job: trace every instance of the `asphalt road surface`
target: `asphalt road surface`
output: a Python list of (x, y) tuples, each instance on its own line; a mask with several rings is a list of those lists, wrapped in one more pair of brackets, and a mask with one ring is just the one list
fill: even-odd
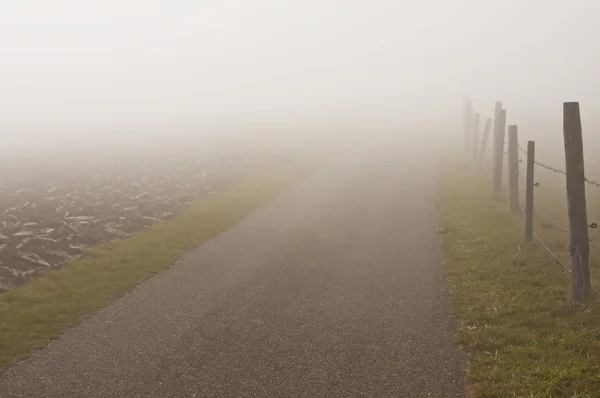
[(454, 344), (454, 324), (449, 313), (447, 284), (443, 276), (442, 253), (436, 233), (437, 216), (435, 178), (431, 160), (418, 158), (407, 150), (402, 154), (391, 151), (357, 153), (343, 157), (298, 183), (228, 231), (186, 255), (183, 260), (61, 336), (31, 358), (16, 365), (0, 376), (0, 397), (455, 397), (464, 396), (465, 358)]

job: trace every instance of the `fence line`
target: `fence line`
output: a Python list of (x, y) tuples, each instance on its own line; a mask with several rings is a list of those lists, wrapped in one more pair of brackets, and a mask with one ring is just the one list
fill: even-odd
[[(531, 160), (527, 157), (528, 152), (518, 142), (518, 127), (514, 124), (509, 127), (509, 141), (518, 143), (513, 146), (509, 145), (506, 153), (504, 147), (510, 143), (504, 140), (506, 125), (506, 110), (502, 108), (502, 103), (497, 100), (494, 112), (494, 122), (492, 176), (492, 198), (497, 197), (502, 191), (503, 155), (508, 155), (509, 191), (509, 211), (513, 211), (516, 204), (525, 217), (526, 242), (533, 236), (547, 252), (566, 270), (571, 273), (573, 299), (579, 301), (591, 293), (589, 269), (589, 251), (591, 247), (600, 253), (600, 247), (589, 238), (588, 229), (597, 227), (596, 223), (588, 224), (585, 194), (585, 185), (599, 187), (600, 183), (585, 177), (583, 163), (583, 149), (579, 103), (563, 103), (564, 116), (563, 131), (565, 147), (566, 170), (537, 161), (533, 158), (535, 143), (530, 140)], [(533, 204), (534, 199), (533, 190), (541, 185), (534, 180), (536, 166), (565, 177), (568, 197), (567, 206), (569, 221), (568, 227), (549, 216), (547, 212)], [(534, 218), (550, 224), (569, 235), (571, 266), (567, 265), (534, 230), (533, 223)], [(469, 157), (475, 160), (477, 170), (481, 172), (481, 163), (484, 156), (485, 144), (483, 140), (490, 140), (485, 133), (482, 139), (478, 156), (473, 156), (473, 147), (478, 148), (480, 114), (475, 111), (469, 99), (466, 113), (472, 117), (465, 125), (465, 139), (473, 145), (467, 153)], [(518, 199), (519, 193), (519, 181), (526, 184), (527, 199), (524, 207)], [(526, 178), (522, 173), (519, 166), (523, 161), (518, 155), (519, 151), (526, 155), (528, 169)]]
[[(549, 222), (565, 232), (569, 232), (568, 228), (558, 221), (555, 220), (550, 217), (547, 212), (542, 211), (538, 206), (534, 206), (534, 211), (537, 215), (539, 217)], [(600, 253), (600, 245), (596, 244), (590, 237), (589, 241), (591, 246)], [(585, 181), (590, 184), (600, 187), (600, 184), (592, 180), (586, 178)], [(539, 166), (545, 168), (550, 167), (535, 161), (533, 162)], [(523, 175), (520, 168), (519, 170), (519, 178), (523, 181), (525, 177)], [(595, 222), (589, 225), (594, 229), (597, 227)], [(565, 175), (567, 174), (563, 171), (557, 169), (560, 174)], [(519, 150), (526, 152), (519, 144)], [(535, 184), (537, 188), (540, 186), (539, 182)]]

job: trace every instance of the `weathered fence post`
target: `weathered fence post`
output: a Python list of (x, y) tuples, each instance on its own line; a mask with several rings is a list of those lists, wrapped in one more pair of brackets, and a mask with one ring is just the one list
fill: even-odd
[(519, 180), (518, 175), (519, 171), (518, 148), (518, 128), (515, 124), (508, 127), (508, 186), (509, 190), (508, 201), (508, 207), (510, 212), (519, 212), (519, 198), (518, 194)]
[(488, 139), (489, 133), (491, 126), (491, 118), (487, 117), (484, 128), (483, 139), (482, 137), (481, 145), (478, 156), (479, 156), (478, 161), (478, 168), (477, 166), (478, 171), (481, 171), (483, 164), (483, 162), (486, 146)]
[(468, 155), (470, 151), (471, 139), (471, 130), (473, 122), (473, 110), (471, 100), (465, 100), (465, 117), (464, 124), (465, 132), (464, 130), (465, 136), (465, 150)]
[(495, 105), (493, 123), (492, 149), (492, 167), (495, 165), (496, 161), (496, 137), (497, 125), (499, 118), (499, 114), (502, 108), (502, 102), (500, 101), (496, 101)]
[(497, 121), (495, 124), (494, 139), (494, 154), (493, 177), (493, 189), (492, 196), (495, 197), (501, 193), (504, 147), (506, 116), (506, 109), (502, 109), (498, 112)]
[(565, 102), (563, 106), (563, 131), (565, 150), (567, 199), (569, 223), (570, 247), (570, 253), (572, 268), (572, 288), (573, 300), (580, 301), (591, 292), (589, 262), (589, 243), (585, 188), (584, 164), (582, 134), (579, 104), (578, 102)]
[(473, 162), (477, 163), (477, 158), (479, 143), (479, 139), (480, 119), (480, 115), (481, 114), (477, 113), (474, 116), (474, 121), (472, 135), (473, 140), (472, 144), (473, 158)]
[(527, 161), (526, 184), (525, 218), (525, 241), (529, 242), (532, 241), (533, 235), (533, 211), (534, 189), (535, 143), (534, 141), (528, 141), (527, 146)]

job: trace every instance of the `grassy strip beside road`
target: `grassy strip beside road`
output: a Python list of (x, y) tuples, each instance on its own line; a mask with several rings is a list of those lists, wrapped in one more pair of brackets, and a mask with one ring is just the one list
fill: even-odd
[[(468, 377), (471, 397), (598, 397), (600, 393), (600, 303), (595, 297), (581, 306), (570, 301), (570, 275), (537, 242), (527, 246), (523, 241), (524, 222), (521, 214), (508, 215), (506, 203), (490, 201), (491, 185), (487, 179), (477, 176), (468, 167), (447, 166), (440, 171), (443, 208), (442, 214), (443, 242), (447, 257), (453, 309), (460, 322), (457, 338), (470, 355), (470, 365)], [(563, 232), (560, 240), (556, 231), (544, 232), (541, 223), (536, 225), (538, 232), (546, 236), (553, 248), (565, 248)], [(600, 272), (596, 257), (592, 265), (592, 272), (597, 276)]]
[(84, 257), (67, 262), (62, 268), (52, 271), (23, 287), (0, 296), (0, 373), (16, 361), (26, 357), (55, 338), (65, 329), (74, 326), (84, 317), (105, 306), (137, 285), (149, 276), (167, 268), (187, 251), (214, 237), (247, 216), (293, 181), (318, 167), (323, 162), (323, 156), (299, 158), (274, 168), (251, 173), (245, 180), (177, 215), (174, 219), (154, 225), (138, 233), (131, 239), (113, 242), (101, 248), (92, 250)]

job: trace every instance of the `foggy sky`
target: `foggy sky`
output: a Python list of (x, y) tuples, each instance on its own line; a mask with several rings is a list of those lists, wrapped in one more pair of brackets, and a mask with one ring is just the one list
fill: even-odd
[(143, 139), (158, 141), (175, 137), (206, 137), (224, 130), (242, 130), (248, 135), (269, 131), (274, 134), (296, 125), (296, 134), (305, 126), (366, 126), (374, 122), (389, 127), (424, 123), (442, 129), (461, 121), (461, 93), (468, 93), (483, 118), (492, 114), (495, 100), (502, 100), (508, 111), (509, 124), (518, 123), (523, 134), (542, 135), (555, 127), (560, 133), (562, 101), (581, 101), (585, 127), (597, 124), (592, 115), (600, 106), (600, 91), (596, 86), (599, 63), (600, 38), (596, 25), (600, 18), (600, 4), (596, 1), (518, 0), (430, 0), (412, 1), (390, 0), (304, 0), (132, 1), (1, 0), (0, 4), (0, 133), (3, 147), (73, 142), (83, 145)]

